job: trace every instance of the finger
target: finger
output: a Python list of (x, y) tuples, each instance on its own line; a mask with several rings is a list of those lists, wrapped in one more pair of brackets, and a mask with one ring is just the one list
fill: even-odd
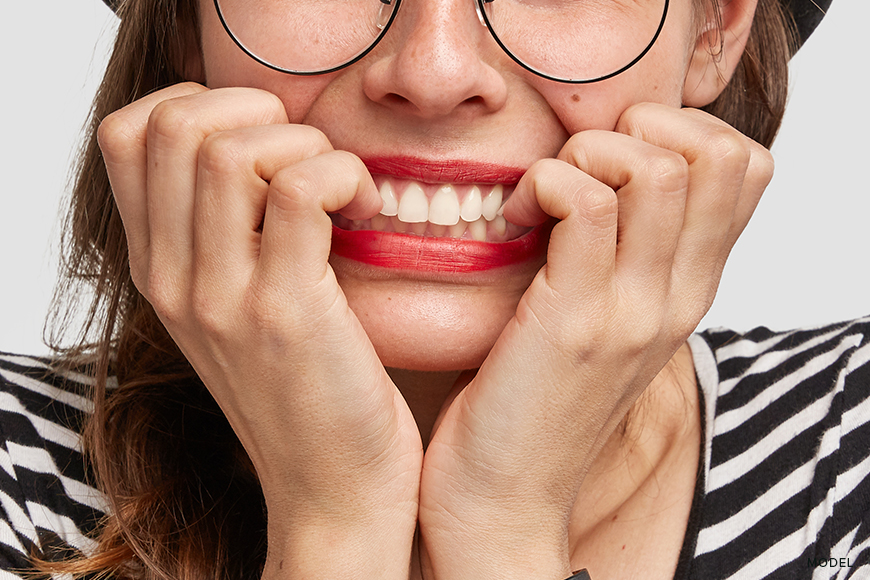
[(261, 233), (270, 181), (279, 170), (309, 158), (331, 151), (332, 147), (323, 133), (310, 126), (281, 124), (235, 129), (210, 134), (204, 141), (199, 151), (194, 216), (195, 275), (210, 287), (226, 287), (235, 281), (237, 289), (247, 284), (260, 254)]
[(366, 219), (375, 215), (382, 208), (382, 201), (369, 172), (357, 156), (343, 151), (332, 151), (278, 170), (273, 176), (265, 175), (270, 184), (267, 196), (259, 261), (255, 275), (268, 287), (279, 290), (286, 289), (290, 284), (299, 289), (309, 288), (324, 280), (328, 269), (327, 262), (330, 251), (332, 222), (326, 212), (339, 212), (351, 219)]
[(124, 224), (128, 246), (131, 256), (131, 267), (142, 261), (150, 244), (146, 190), (147, 157), (146, 152), (146, 130), (149, 116), (156, 105), (165, 100), (199, 93), (209, 90), (195, 83), (181, 83), (151, 94), (107, 116), (101, 123), (98, 130), (98, 140), (117, 207)]
[[(763, 192), (773, 177), (774, 165), (774, 160), (769, 150), (752, 139), (746, 138), (746, 143), (749, 147), (750, 161), (744, 178), (743, 189), (738, 200), (730, 233), (728, 248), (732, 247), (747, 224), (755, 210)], [(735, 131), (735, 129), (720, 119), (698, 109), (683, 109), (683, 113), (703, 121), (714, 123), (727, 130)]]
[(727, 256), (727, 243), (730, 238), (751, 157), (751, 151), (748, 139), (732, 128), (704, 113), (680, 110), (649, 103), (629, 108), (617, 123), (617, 130), (682, 155), (689, 164), (689, 179), (690, 193), (686, 202), (685, 217), (674, 265), (685, 269), (705, 271), (722, 267)]
[(744, 187), (739, 199), (734, 213), (734, 217), (727, 241), (727, 249), (731, 249), (747, 225), (757, 206), (763, 193), (773, 177), (774, 167), (774, 161), (770, 151), (755, 141), (750, 141), (750, 159), (744, 182)]
[(622, 134), (605, 131), (587, 131), (576, 134), (564, 145), (559, 157), (615, 190), (618, 201), (618, 223), (616, 261), (617, 276), (625, 283), (645, 291), (655, 288), (664, 290), (669, 286), (672, 263), (682, 228), (689, 182), (688, 163), (681, 155)]
[(521, 179), (504, 208), (504, 215), (507, 220), (520, 225), (536, 225), (551, 217), (560, 220), (551, 231), (544, 279), (558, 294), (582, 300), (599, 293), (610, 284), (615, 266), (615, 257), (617, 222), (617, 201), (615, 193), (610, 187), (563, 161), (546, 158), (533, 164)]
[(174, 277), (183, 276), (191, 270), (195, 195), (200, 147), (207, 136), (213, 133), (241, 127), (288, 123), (286, 113), (280, 100), (270, 93), (254, 89), (232, 88), (194, 94), (161, 102), (156, 105), (149, 116), (146, 139), (148, 164), (147, 199), (152, 264), (158, 263), (172, 273)]

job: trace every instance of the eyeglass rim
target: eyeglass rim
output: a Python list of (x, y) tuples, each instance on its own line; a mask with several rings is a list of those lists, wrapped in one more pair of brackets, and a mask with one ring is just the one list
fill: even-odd
[(557, 76), (538, 70), (517, 57), (500, 39), (488, 17), (485, 5), (495, 0), (475, 0), (479, 8), (479, 15), (485, 22), (486, 27), (490, 34), (496, 42), (507, 55), (524, 69), (540, 77), (553, 81), (569, 84), (588, 84), (603, 81), (614, 77), (624, 72), (639, 62), (652, 48), (660, 35), (665, 23), (669, 7), (669, 0), (664, 0), (663, 13), (656, 31), (649, 43), (635, 58), (626, 65), (613, 72), (588, 79), (571, 79)]
[[(495, 0), (475, 0), (478, 9), (478, 13), (490, 34), (499, 46), (510, 58), (524, 69), (544, 79), (567, 84), (588, 84), (598, 82), (612, 78), (626, 71), (642, 59), (652, 48), (660, 35), (665, 23), (669, 7), (669, 0), (664, 0), (663, 13), (657, 29), (649, 43), (631, 62), (615, 71), (607, 74), (589, 79), (570, 79), (549, 74), (539, 70), (524, 62), (509, 49), (498, 36), (486, 13), (485, 4), (490, 3)], [(220, 0), (213, 0), (216, 11), (223, 28), (236, 45), (248, 56), (260, 64), (275, 71), (296, 76), (314, 76), (332, 73), (348, 67), (362, 59), (376, 47), (390, 28), (400, 8), (401, 0), (381, 1), (386, 4), (395, 3), (389, 19), (380, 32), (365, 49), (351, 59), (333, 67), (311, 71), (302, 71), (290, 69), (276, 65), (264, 59), (253, 52), (242, 43), (233, 32), (225, 19), (220, 7)]]
[(225, 19), (220, 7), (219, 0), (213, 0), (216, 11), (224, 30), (238, 47), (248, 56), (260, 64), (275, 71), (296, 76), (313, 76), (331, 73), (345, 68), (359, 61), (377, 46), (392, 24), (399, 10), (401, 0), (380, 1), (385, 4), (395, 4), (389, 19), (380, 32), (364, 50), (346, 62), (330, 68), (311, 71), (301, 71), (290, 69), (273, 64), (254, 53), (241, 42), (232, 31)]

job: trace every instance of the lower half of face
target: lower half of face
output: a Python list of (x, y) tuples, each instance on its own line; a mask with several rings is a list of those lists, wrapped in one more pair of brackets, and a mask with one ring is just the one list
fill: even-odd
[(406, 0), (388, 35), (368, 56), (347, 69), (321, 77), (295, 77), (271, 71), (245, 56), (224, 33), (209, 0), (202, 0), (201, 32), (205, 75), (208, 86), (252, 86), (275, 93), (284, 103), (290, 120), (318, 127), (336, 148), (356, 153), (369, 167), (384, 200), (384, 210), (377, 218), (356, 223), (334, 216), (332, 267), (348, 300), (386, 366), (416, 370), (455, 370), (479, 367), (515, 311), (519, 301), (546, 260), (548, 230), (544, 226), (530, 231), (505, 222), (498, 211), (524, 170), (540, 159), (556, 156), (571, 134), (588, 129), (613, 129), (622, 111), (636, 102), (653, 101), (679, 106), (686, 69), (691, 0), (673, 2), (667, 26), (651, 52), (629, 71), (610, 80), (589, 85), (568, 85), (544, 80), (521, 69), (501, 51), (478, 20), (472, 0)]
[[(403, 224), (394, 217), (375, 226), (383, 229), (334, 229), (331, 265), (352, 309), (365, 329), (385, 366), (414, 370), (437, 371), (476, 368), (480, 366), (502, 331), (512, 317), (523, 294), (544, 263), (549, 228), (545, 225), (506, 241), (487, 241), (479, 220), (467, 225), (461, 218), (453, 227), (455, 237), (448, 237), (450, 226), (436, 227), (438, 236), (396, 232), (393, 224), (404, 230)], [(433, 228), (429, 222), (416, 223), (417, 231)], [(489, 225), (490, 230), (501, 230), (500, 226)], [(337, 222), (348, 228), (346, 219)], [(478, 231), (468, 233), (469, 225)]]

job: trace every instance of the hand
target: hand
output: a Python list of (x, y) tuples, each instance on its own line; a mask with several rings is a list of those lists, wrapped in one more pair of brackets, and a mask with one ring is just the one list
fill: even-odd
[(712, 302), (728, 253), (747, 223), (773, 172), (770, 153), (717, 119), (697, 110), (680, 110), (644, 103), (624, 112), (614, 132), (588, 131), (572, 136), (555, 160), (538, 161), (524, 176), (503, 211), (507, 220), (530, 227), (556, 217), (549, 244), (547, 263), (538, 274), (480, 370), (446, 409), (426, 452), (421, 483), (420, 528), (427, 576), (442, 580), (476, 578), (558, 579), (570, 576), (567, 529), (572, 506), (588, 468), (633, 403), (693, 331)]
[(414, 419), (377, 357), (357, 318), (349, 309), (328, 262), (332, 225), (327, 212), (339, 212), (351, 219), (366, 219), (378, 213), (382, 203), (372, 180), (359, 158), (333, 149), (322, 133), (310, 127), (290, 125), (278, 97), (255, 89), (208, 90), (196, 84), (182, 84), (154, 93), (109, 116), (99, 128), (99, 140), (127, 237), (132, 278), (224, 412), (256, 468), (268, 507), (269, 554), (264, 578), (282, 571), (301, 578), (347, 574), (358, 577), (406, 579), (416, 521), (422, 447)]

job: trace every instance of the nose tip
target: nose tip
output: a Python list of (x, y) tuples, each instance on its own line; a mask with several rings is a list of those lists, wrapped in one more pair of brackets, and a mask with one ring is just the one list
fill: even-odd
[(506, 96), (506, 87), (502, 75), (491, 65), (494, 43), (485, 27), (481, 25), (474, 0), (404, 0), (402, 7), (385, 39), (389, 41), (379, 57), (367, 71), (363, 87), (369, 99), (379, 103), (408, 110), (423, 118), (431, 118), (449, 115), (459, 109), (478, 109), (490, 112), (503, 106)]

